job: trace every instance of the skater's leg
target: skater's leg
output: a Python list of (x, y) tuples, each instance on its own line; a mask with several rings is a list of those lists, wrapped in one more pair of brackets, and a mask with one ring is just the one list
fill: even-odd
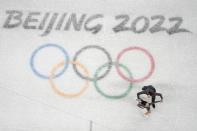
[(152, 104), (153, 102), (152, 107), (155, 108), (155, 103), (154, 105), (155, 100), (155, 96), (152, 96)]
[(147, 103), (145, 107), (146, 107), (147, 111), (145, 114), (146, 115), (150, 114), (151, 113), (150, 109), (150, 105)]

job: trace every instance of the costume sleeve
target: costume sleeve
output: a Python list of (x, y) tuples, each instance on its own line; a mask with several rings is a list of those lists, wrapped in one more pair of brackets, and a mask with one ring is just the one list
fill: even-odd
[(163, 97), (161, 93), (155, 93), (155, 96), (160, 96), (161, 99), (163, 99)]
[(146, 94), (146, 91), (140, 91), (142, 92), (138, 92), (137, 95), (137, 99), (139, 99), (141, 94)]

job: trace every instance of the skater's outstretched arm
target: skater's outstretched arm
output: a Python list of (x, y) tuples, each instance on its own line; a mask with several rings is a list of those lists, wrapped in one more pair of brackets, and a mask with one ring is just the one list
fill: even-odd
[(155, 93), (155, 96), (160, 96), (161, 100), (162, 103), (163, 101), (163, 97), (161, 93)]
[(142, 92), (138, 92), (137, 95), (137, 99), (140, 99), (140, 95), (142, 94), (146, 94), (148, 92), (144, 91), (140, 91)]

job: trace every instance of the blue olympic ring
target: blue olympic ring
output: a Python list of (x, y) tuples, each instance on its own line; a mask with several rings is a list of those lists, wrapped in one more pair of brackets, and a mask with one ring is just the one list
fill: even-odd
[(64, 53), (66, 60), (65, 65), (61, 72), (60, 72), (53, 77), (55, 78), (60, 77), (66, 70), (68, 68), (69, 62), (69, 56), (66, 50), (62, 47), (58, 45), (54, 44), (47, 44), (43, 45), (36, 49), (32, 54), (30, 62), (30, 65), (34, 73), (39, 77), (45, 79), (49, 79), (49, 76), (45, 76), (45, 75), (39, 73), (35, 68), (34, 63), (34, 59), (36, 55), (41, 49), (49, 47), (54, 47), (58, 49)]

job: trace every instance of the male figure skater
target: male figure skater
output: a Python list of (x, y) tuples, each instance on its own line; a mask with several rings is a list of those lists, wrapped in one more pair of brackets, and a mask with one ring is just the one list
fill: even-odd
[(143, 91), (137, 93), (137, 101), (141, 100), (140, 97), (141, 94), (146, 94), (148, 98), (151, 98), (152, 96), (152, 104), (150, 104), (154, 107), (152, 108), (155, 108), (155, 100), (156, 96), (160, 96), (161, 99), (160, 102), (163, 102), (163, 97), (161, 93), (157, 93), (155, 88), (151, 85), (147, 86), (144, 86), (142, 89)]

